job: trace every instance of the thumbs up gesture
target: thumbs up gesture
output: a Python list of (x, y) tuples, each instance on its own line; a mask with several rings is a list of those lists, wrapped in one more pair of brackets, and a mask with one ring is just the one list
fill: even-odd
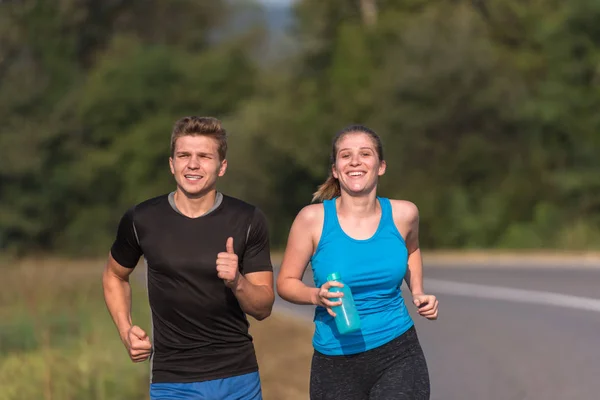
[(233, 238), (229, 237), (226, 243), (226, 252), (222, 252), (218, 253), (216, 264), (217, 274), (219, 278), (224, 280), (226, 286), (232, 289), (236, 288), (239, 278), (239, 271), (238, 256), (234, 253)]

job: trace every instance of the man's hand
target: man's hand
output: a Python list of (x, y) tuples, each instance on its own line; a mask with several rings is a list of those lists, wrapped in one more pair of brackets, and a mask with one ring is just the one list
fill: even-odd
[(216, 264), (217, 273), (219, 278), (224, 280), (225, 285), (231, 289), (235, 289), (238, 283), (240, 275), (239, 272), (238, 256), (234, 253), (233, 238), (229, 237), (226, 243), (226, 252), (220, 252), (217, 257)]
[(438, 301), (435, 296), (431, 295), (422, 294), (413, 295), (413, 302), (417, 308), (420, 315), (430, 320), (436, 320), (438, 316)]
[(124, 341), (128, 351), (130, 357), (132, 361), (137, 363), (142, 362), (148, 359), (152, 352), (152, 345), (148, 336), (140, 327), (136, 326), (132, 326), (127, 333)]

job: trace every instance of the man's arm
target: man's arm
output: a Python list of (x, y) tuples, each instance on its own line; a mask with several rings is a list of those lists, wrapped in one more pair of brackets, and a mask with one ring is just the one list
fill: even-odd
[(129, 281), (129, 277), (134, 268), (126, 268), (117, 263), (110, 253), (105, 267), (102, 280), (104, 293), (104, 299), (110, 314), (116, 326), (122, 341), (126, 344), (126, 337), (128, 332), (132, 326), (131, 313), (131, 287)]
[(245, 275), (240, 275), (237, 285), (233, 292), (237, 299), (243, 311), (258, 320), (262, 320), (270, 316), (274, 301), (273, 273), (268, 271), (256, 272)]
[(105, 302), (113, 321), (117, 328), (120, 337), (127, 350), (133, 362), (142, 362), (150, 356), (152, 347), (150, 339), (141, 328), (132, 324), (131, 311), (131, 287), (129, 281), (129, 277), (137, 264), (142, 253), (138, 240), (133, 219), (133, 209), (129, 209), (122, 217), (118, 227), (117, 237), (111, 248), (105, 268), (103, 272), (102, 280)]
[(271, 313), (274, 301), (273, 280), (273, 275), (272, 271), (260, 271), (248, 273), (245, 277), (239, 271), (239, 257), (234, 253), (233, 238), (229, 237), (226, 243), (226, 252), (219, 253), (217, 257), (217, 274), (219, 278), (224, 280), (225, 285), (230, 288), (236, 297), (243, 311), (258, 320), (262, 320), (268, 317)]
[[(265, 216), (259, 209), (255, 209), (246, 240), (246, 244), (242, 261), (243, 265), (240, 265), (238, 256), (234, 253), (233, 238), (228, 238), (226, 244), (226, 252), (219, 253), (217, 259), (217, 267), (218, 275), (232, 291), (236, 297), (243, 311), (258, 320), (262, 320), (268, 317), (271, 313), (274, 301), (274, 293), (273, 272), (270, 255), (270, 247), (268, 229)], [(244, 273), (240, 274), (240, 267)]]
[(120, 335), (121, 340), (127, 349), (130, 357), (135, 362), (142, 362), (149, 358), (152, 350), (150, 339), (144, 331), (139, 327), (132, 324), (131, 313), (131, 288), (129, 282), (129, 277), (134, 268), (126, 268), (122, 266), (109, 254), (109, 258), (103, 273), (103, 282), (104, 296), (107, 307)]

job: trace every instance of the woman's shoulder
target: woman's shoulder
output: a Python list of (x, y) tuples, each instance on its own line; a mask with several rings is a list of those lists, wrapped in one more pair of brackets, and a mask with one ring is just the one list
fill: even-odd
[(311, 204), (305, 206), (301, 209), (297, 215), (296, 220), (306, 223), (314, 223), (319, 222), (323, 220), (324, 212), (324, 207), (322, 203), (317, 203)]
[(318, 242), (319, 232), (321, 232), (324, 222), (324, 208), (323, 204), (316, 203), (318, 204), (311, 204), (303, 207), (298, 213), (294, 221), (291, 229), (295, 232), (301, 233), (302, 236), (307, 235), (313, 238), (313, 245)]
[(392, 209), (394, 215), (394, 219), (400, 219), (410, 221), (417, 219), (419, 215), (419, 211), (417, 205), (412, 202), (407, 200), (393, 199), (389, 199)]

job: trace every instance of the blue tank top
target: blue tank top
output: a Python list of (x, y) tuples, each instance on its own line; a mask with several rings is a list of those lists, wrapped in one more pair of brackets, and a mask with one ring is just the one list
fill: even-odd
[(389, 199), (377, 197), (382, 211), (380, 222), (374, 235), (370, 239), (360, 240), (348, 236), (341, 228), (337, 215), (335, 199), (324, 201), (324, 224), (320, 240), (311, 262), (315, 286), (319, 287), (326, 282), (327, 275), (333, 272), (339, 272), (344, 284), (350, 286), (361, 321), (361, 330), (353, 333), (342, 335), (338, 333), (334, 320), (323, 307), (316, 307), (314, 316), (315, 330), (313, 338), (313, 346), (319, 352), (328, 355), (341, 355), (354, 354), (378, 347), (396, 338), (413, 326), (413, 321), (407, 310), (400, 288), (407, 270), (408, 252), (403, 238), (395, 226)]

